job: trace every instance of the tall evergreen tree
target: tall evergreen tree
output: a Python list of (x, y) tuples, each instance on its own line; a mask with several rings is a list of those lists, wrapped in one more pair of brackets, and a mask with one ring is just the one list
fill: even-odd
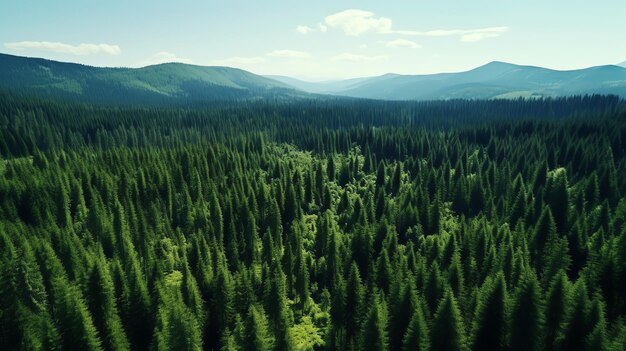
[(101, 259), (97, 259), (88, 279), (87, 292), (87, 301), (91, 311), (95, 325), (102, 338), (103, 346), (106, 350), (126, 350), (130, 349), (130, 345), (123, 328), (117, 309), (113, 283), (105, 262)]
[(263, 310), (262, 307), (252, 305), (249, 309), (245, 324), (245, 334), (243, 344), (245, 350), (249, 350), (268, 351), (272, 350), (275, 344), (275, 340), (269, 329), (267, 319)]
[(422, 307), (417, 306), (414, 311), (402, 343), (403, 347), (402, 348), (403, 351), (425, 351), (430, 350), (430, 339), (428, 325), (422, 311)]
[(465, 337), (465, 332), (462, 319), (459, 308), (452, 292), (448, 290), (444, 295), (440, 302), (432, 322), (431, 329), (431, 350), (454, 351), (464, 351), (468, 350)]
[(537, 279), (532, 272), (526, 272), (522, 278), (513, 298), (514, 299), (510, 317), (510, 351), (520, 350), (539, 351), (543, 349), (543, 330), (544, 324), (543, 309), (541, 291)]
[(489, 278), (483, 285), (479, 293), (479, 301), (475, 315), (472, 335), (472, 348), (478, 350), (506, 350), (506, 344), (507, 301), (508, 299), (506, 286), (503, 275), (500, 271), (493, 279)]
[(566, 320), (566, 314), (570, 305), (570, 284), (565, 273), (561, 270), (554, 278), (547, 293), (546, 298), (545, 316), (546, 320), (545, 331), (545, 344), (546, 350), (550, 350), (555, 349), (558, 336)]
[(387, 326), (386, 305), (379, 297), (375, 297), (371, 304), (362, 328), (361, 340), (359, 349), (364, 351), (369, 350), (384, 351), (389, 350), (387, 332)]

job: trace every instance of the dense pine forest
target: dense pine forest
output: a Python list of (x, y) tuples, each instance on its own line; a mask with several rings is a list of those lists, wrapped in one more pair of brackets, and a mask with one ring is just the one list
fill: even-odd
[(107, 106), (45, 100), (0, 94), (0, 348), (6, 350), (510, 350), (626, 350), (626, 103), (613, 95), (527, 100), (396, 102), (319, 98), (199, 103), (186, 106)]

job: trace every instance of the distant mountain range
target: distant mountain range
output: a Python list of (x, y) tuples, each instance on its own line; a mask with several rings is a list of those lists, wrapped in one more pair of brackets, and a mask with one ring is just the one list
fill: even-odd
[(615, 65), (600, 66), (583, 69), (564, 71), (553, 70), (539, 67), (517, 65), (501, 62), (493, 62), (466, 72), (422, 75), (403, 75), (391, 74), (375, 77), (316, 83), (305, 82), (286, 77), (272, 76), (272, 78), (305, 91), (362, 98), (394, 100), (427, 100), (460, 98), (477, 99), (564, 96), (591, 94), (613, 94), (626, 97), (626, 68)]
[(244, 99), (278, 96), (301, 96), (306, 94), (283, 83), (239, 69), (226, 67), (207, 67), (176, 63), (169, 63), (137, 68), (102, 68), (70, 63), (0, 54), (0, 90), (31, 94), (39, 96), (58, 97), (90, 102), (123, 103), (146, 103)]
[(0, 90), (49, 97), (57, 97), (89, 102), (120, 103), (184, 103), (196, 101), (206, 101), (266, 98), (279, 99), (298, 97), (315, 97), (321, 94), (360, 98), (395, 100), (426, 100), (462, 98), (471, 99), (565, 96), (591, 94), (613, 94), (626, 98), (626, 68), (626, 64), (600, 66), (577, 70), (559, 71), (538, 67), (517, 65), (501, 62), (493, 62), (466, 72), (423, 75), (408, 75), (388, 74), (381, 76), (322, 82), (308, 82), (285, 76), (261, 76), (239, 69), (224, 67), (210, 67), (176, 63), (170, 63), (137, 68), (102, 68), (42, 59), (0, 54)]

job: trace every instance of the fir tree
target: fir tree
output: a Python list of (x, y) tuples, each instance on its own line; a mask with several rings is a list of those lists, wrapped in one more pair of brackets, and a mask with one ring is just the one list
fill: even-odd
[(537, 279), (532, 272), (526, 272), (522, 278), (513, 298), (514, 299), (510, 317), (510, 350), (519, 350), (540, 351), (543, 347), (543, 330), (544, 322), (541, 292)]
[(441, 300), (433, 319), (431, 329), (431, 349), (435, 350), (452, 351), (466, 351), (467, 349), (465, 338), (465, 334), (461, 314), (455, 298), (451, 291), (447, 291)]

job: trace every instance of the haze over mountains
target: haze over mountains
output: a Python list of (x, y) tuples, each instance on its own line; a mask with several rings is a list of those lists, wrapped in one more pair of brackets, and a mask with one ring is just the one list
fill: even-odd
[(501, 62), (492, 62), (483, 66), (465, 72), (422, 75), (406, 75), (388, 74), (376, 77), (355, 79), (345, 81), (314, 83), (295, 81), (291, 78), (277, 77), (273, 78), (306, 91), (363, 98), (398, 100), (428, 100), (461, 98), (476, 99), (530, 97), (563, 96), (590, 94), (615, 94), (626, 98), (626, 68), (615, 65), (600, 66), (583, 69), (564, 71), (553, 70), (539, 67), (517, 65)]
[(102, 68), (42, 59), (0, 54), (0, 90), (74, 99), (79, 101), (138, 103), (200, 101), (265, 98), (280, 98), (314, 96), (309, 94), (324, 94), (359, 98), (396, 100), (478, 99), (565, 96), (591, 94), (613, 94), (626, 98), (626, 67), (626, 63), (563, 71), (499, 62), (493, 62), (465, 72), (422, 75), (409, 75), (387, 74), (382, 76), (323, 82), (308, 82), (289, 77), (277, 76), (261, 76), (240, 69), (225, 67), (208, 67), (177, 63), (162, 64), (140, 68)]

